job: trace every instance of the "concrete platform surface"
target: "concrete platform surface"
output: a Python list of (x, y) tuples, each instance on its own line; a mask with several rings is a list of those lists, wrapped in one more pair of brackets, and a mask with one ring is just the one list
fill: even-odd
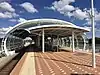
[[(46, 53), (38, 52), (27, 52), (29, 53), (25, 53), (25, 54), (19, 62), (20, 62), (20, 65), (18, 62), (17, 66), (16, 64), (17, 68), (15, 67), (17, 69), (13, 69), (13, 70), (10, 75), (100, 75), (100, 56), (96, 56), (96, 60), (97, 66), (96, 68), (92, 68), (91, 65), (92, 61), (91, 63), (91, 56), (93, 55), (79, 52), (73, 52), (75, 53), (69, 52), (44, 52)], [(21, 63), (22, 61), (24, 63)], [(21, 68), (18, 68), (19, 67)], [(20, 71), (17, 71), (18, 70)]]

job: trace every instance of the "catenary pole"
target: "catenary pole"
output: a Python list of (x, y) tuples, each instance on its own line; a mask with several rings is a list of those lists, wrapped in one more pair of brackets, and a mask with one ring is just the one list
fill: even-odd
[(92, 67), (95, 68), (96, 68), (96, 64), (95, 53), (95, 30), (94, 17), (94, 2), (95, 1), (91, 0), (91, 18), (92, 30)]

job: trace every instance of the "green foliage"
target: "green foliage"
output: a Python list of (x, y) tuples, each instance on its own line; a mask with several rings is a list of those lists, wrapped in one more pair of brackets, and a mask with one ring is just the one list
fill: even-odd
[[(95, 42), (96, 44), (100, 44), (100, 38), (99, 37), (95, 37)], [(89, 44), (92, 44), (92, 39), (93, 38), (89, 39)]]

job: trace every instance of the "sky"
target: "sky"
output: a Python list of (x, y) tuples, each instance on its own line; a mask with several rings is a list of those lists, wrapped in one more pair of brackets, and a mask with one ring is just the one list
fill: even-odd
[[(91, 6), (90, 4), (91, 0), (0, 0), (0, 30), (4, 29), (3, 30), (5, 31), (13, 26), (14, 26), (19, 23), (25, 21), (32, 19), (43, 18), (50, 18), (64, 20), (72, 23), (78, 26), (86, 27), (91, 28), (92, 25), (91, 24), (90, 16), (91, 12)], [(99, 30), (100, 26), (100, 0), (94, 0), (95, 19), (96, 36), (99, 37), (100, 37), (100, 28)], [(90, 31), (87, 35), (89, 36), (87, 37), (91, 37), (91, 32)], [(0, 34), (2, 33), (4, 32), (0, 32)]]

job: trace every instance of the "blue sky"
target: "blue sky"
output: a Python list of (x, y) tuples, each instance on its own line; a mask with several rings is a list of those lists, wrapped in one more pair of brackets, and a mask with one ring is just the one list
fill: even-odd
[[(92, 0), (0, 0), (0, 28), (5, 27), (13, 26), (19, 23), (20, 22), (21, 22), (32, 19), (41, 18), (54, 18), (63, 20), (71, 22), (79, 26), (82, 26), (91, 27), (91, 25), (89, 15), (91, 9), (90, 8), (90, 1)], [(96, 32), (96, 36), (100, 37), (100, 36), (99, 32), (100, 33), (99, 29), (100, 25), (100, 0), (94, 0), (95, 14), (95, 18)], [(91, 33), (87, 34), (90, 36), (91, 36)]]

